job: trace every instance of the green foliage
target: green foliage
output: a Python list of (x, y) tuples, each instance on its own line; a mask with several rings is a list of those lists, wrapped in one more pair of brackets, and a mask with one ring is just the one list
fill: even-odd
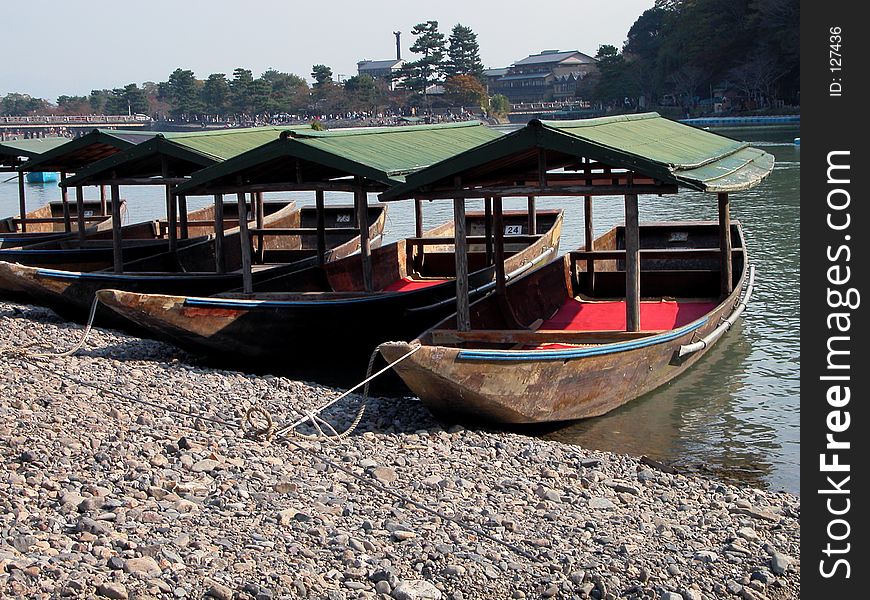
[(444, 71), (445, 48), (445, 36), (438, 31), (438, 22), (431, 20), (415, 25), (411, 33), (417, 37), (410, 51), (423, 55), (418, 60), (406, 62), (402, 70), (402, 74), (406, 79), (403, 84), (407, 89), (423, 93), (428, 85), (438, 80), (438, 75)]
[(202, 112), (202, 105), (199, 95), (198, 83), (194, 75), (193, 71), (178, 68), (171, 74), (167, 83), (167, 98), (173, 106), (170, 112), (174, 118), (179, 118)]
[(238, 67), (233, 72), (233, 80), (229, 83), (230, 91), (230, 101), (233, 111), (238, 114), (248, 114), (252, 112), (252, 106), (249, 97), (249, 90), (250, 86), (253, 82), (253, 76), (251, 70)]
[(498, 116), (503, 116), (510, 112), (511, 107), (508, 98), (501, 94), (496, 94), (490, 98), (490, 109), (492, 113)]
[(203, 85), (200, 95), (205, 112), (215, 114), (220, 114), (224, 113), (228, 105), (230, 96), (230, 87), (225, 74), (221, 73), (213, 73), (207, 78)]
[(62, 95), (58, 97), (56, 102), (59, 110), (63, 113), (71, 115), (86, 114), (90, 111), (90, 106), (88, 101), (88, 97), (82, 96), (74, 96)]
[(317, 131), (322, 131), (326, 129), (320, 119), (313, 119), (310, 123), (311, 129)]
[(384, 85), (380, 85), (371, 75), (364, 74), (351, 77), (346, 80), (344, 84), (345, 97), (350, 103), (352, 108), (362, 110), (367, 110), (378, 105), (382, 102)]
[(49, 105), (47, 101), (39, 98), (34, 98), (27, 94), (13, 93), (9, 93), (4, 96), (0, 102), (0, 111), (3, 115), (12, 116), (24, 116), (46, 110)]
[(445, 76), (466, 75), (471, 75), (478, 78), (482, 77), (483, 65), (480, 59), (479, 48), (476, 35), (471, 28), (456, 24), (452, 30), (447, 51), (448, 60), (444, 67)]
[(333, 83), (333, 74), (331, 68), (322, 64), (315, 64), (312, 68), (311, 76), (315, 80), (314, 87), (319, 88), (329, 83)]

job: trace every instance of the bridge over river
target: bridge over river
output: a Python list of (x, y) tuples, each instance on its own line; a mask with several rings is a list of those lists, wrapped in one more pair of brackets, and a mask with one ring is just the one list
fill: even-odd
[(0, 116), (0, 142), (10, 138), (33, 137), (42, 137), (64, 135), (75, 137), (96, 128), (110, 129), (115, 128), (150, 128), (154, 120), (146, 115), (135, 114), (133, 115), (57, 115), (35, 116)]

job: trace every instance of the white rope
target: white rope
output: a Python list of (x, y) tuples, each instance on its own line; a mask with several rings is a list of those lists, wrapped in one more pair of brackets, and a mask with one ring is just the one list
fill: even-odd
[(0, 348), (0, 355), (9, 354), (14, 354), (36, 358), (60, 358), (70, 356), (74, 354), (83, 347), (92, 329), (98, 303), (98, 297), (95, 296), (91, 306), (89, 314), (81, 339), (72, 347), (66, 351), (56, 352), (33, 352), (29, 350), (40, 342), (31, 342), (19, 347), (7, 346)]

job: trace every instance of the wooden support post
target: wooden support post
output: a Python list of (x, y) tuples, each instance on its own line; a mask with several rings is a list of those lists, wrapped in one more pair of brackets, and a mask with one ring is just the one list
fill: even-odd
[(531, 194), (528, 198), (528, 235), (535, 235), (537, 230), (536, 211), (536, 197)]
[(85, 237), (85, 217), (84, 213), (85, 211), (84, 207), (83, 190), (82, 186), (76, 186), (76, 195), (77, 217), (77, 232), (79, 241), (84, 241)]
[(504, 296), (506, 293), (506, 286), (504, 236), (503, 202), (501, 196), (495, 196), (494, 201), (494, 253), (496, 284), (496, 294)]
[(19, 170), (18, 175), (19, 208), (20, 214), (20, 224), (21, 232), (26, 232), (27, 225), (25, 221), (26, 215), (26, 204), (25, 181), (25, 173)]
[[(71, 218), (69, 206), (68, 188), (62, 185), (61, 190), (63, 207), (64, 228), (65, 232), (71, 232)], [(62, 171), (60, 173), (60, 177), (61, 185), (66, 179), (66, 172)]]
[[(261, 230), (264, 228), (265, 218), (265, 211), (262, 191), (261, 192), (251, 194), (252, 202), (256, 209), (256, 227)], [(265, 236), (261, 233), (257, 233), (257, 262), (262, 265), (265, 261)]]
[(324, 190), (316, 190), (315, 194), (316, 210), (317, 243), (318, 265), (322, 266), (325, 264), (326, 256), (325, 210)]
[(108, 212), (107, 196), (107, 192), (106, 185), (100, 185), (100, 204), (101, 216), (107, 216)]
[(625, 262), (626, 274), (626, 331), (640, 331), (640, 278), (639, 245), (638, 202), (638, 194), (625, 194), (625, 236), (626, 258)]
[(493, 226), (492, 203), (492, 197), (488, 197), (484, 199), (484, 216), (485, 237), (486, 265), (493, 265)]
[(251, 254), (252, 250), (248, 227), (248, 219), (245, 193), (240, 192), (237, 195), (239, 218), (239, 236), (241, 248), (241, 263), (243, 286), (243, 292), (250, 295), (253, 291), (252, 274), (252, 259)]
[(174, 187), (173, 183), (165, 186), (165, 191), (168, 227), (169, 251), (173, 253), (177, 253), (178, 243), (177, 245), (178, 236), (177, 207), (173, 193)]
[(456, 304), (456, 323), (458, 331), (470, 331), (471, 327), (470, 318), (469, 284), (468, 275), (468, 252), (466, 232), (465, 200), (457, 197), (454, 201), (454, 224)]
[(371, 251), (369, 235), (368, 211), (367, 194), (363, 187), (363, 182), (361, 178), (357, 178), (357, 189), (355, 193), (357, 218), (360, 236), (360, 249), (364, 287), (365, 291), (373, 291), (373, 276), (371, 258)]
[(214, 199), (215, 206), (214, 211), (215, 243), (215, 267), (217, 273), (226, 273), (226, 261), (224, 251), (224, 206), (222, 194), (215, 194)]
[(111, 185), (111, 201), (112, 223), (113, 267), (114, 273), (123, 273), (123, 258), (121, 224), (121, 203), (120, 199), (119, 186), (115, 185)]
[(718, 198), (719, 228), (721, 256), (720, 261), (721, 283), (721, 293), (724, 297), (730, 295), (733, 290), (732, 247), (730, 213), (730, 203), (728, 193), (719, 193)]
[[(584, 197), (584, 212), (585, 246), (585, 250), (590, 251), (594, 250), (593, 213), (592, 196), (588, 195)], [(587, 294), (594, 297), (595, 262), (593, 258), (586, 261), (587, 285)]]
[(414, 199), (415, 211), (415, 233), (416, 237), (423, 237), (423, 216), (422, 199)]
[(189, 232), (186, 197), (185, 195), (179, 195), (177, 197), (179, 221), (180, 221), (180, 234), (182, 239), (189, 239)]

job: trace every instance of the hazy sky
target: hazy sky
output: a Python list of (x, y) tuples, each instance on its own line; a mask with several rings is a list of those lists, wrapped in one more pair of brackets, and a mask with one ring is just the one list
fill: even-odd
[(593, 56), (601, 43), (621, 46), (631, 25), (642, 12), (653, 5), (653, 0), (503, 0), (480, 2), (469, 0), (437, 0), (430, 2), (320, 0), (300, 2), (286, 0), (8, 0), (7, 17), (0, 39), (0, 96), (13, 91), (53, 100), (60, 94), (87, 95), (91, 89), (120, 87), (128, 83), (165, 80), (176, 67), (192, 69), (200, 79), (217, 72), (230, 74), (238, 65), (252, 70), (255, 77), (269, 68), (295, 73), (310, 80), (311, 65), (319, 62), (332, 67), (334, 75), (354, 76), (357, 60), (394, 58), (395, 54), (393, 31), (402, 31), (403, 58), (410, 58), (411, 28), (421, 21), (436, 20), (446, 36), (457, 21), (477, 32), (483, 62), (488, 67), (504, 67), (527, 55), (544, 49), (579, 50)]

